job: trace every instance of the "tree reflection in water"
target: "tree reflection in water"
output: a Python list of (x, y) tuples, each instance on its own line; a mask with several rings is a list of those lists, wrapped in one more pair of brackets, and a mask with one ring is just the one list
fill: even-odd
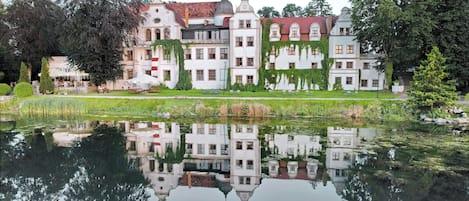
[(41, 133), (22, 139), (22, 135), (11, 132), (1, 132), (0, 150), (1, 158), (0, 166), (1, 172), (0, 199), (11, 200), (18, 198), (25, 200), (57, 200), (61, 199), (68, 200), (145, 200), (149, 197), (145, 192), (146, 182), (139, 170), (130, 168), (126, 157), (125, 140), (121, 131), (116, 128), (103, 125), (96, 128), (91, 136), (83, 140), (78, 146), (71, 148), (53, 146), (51, 150), (47, 149), (46, 138)]

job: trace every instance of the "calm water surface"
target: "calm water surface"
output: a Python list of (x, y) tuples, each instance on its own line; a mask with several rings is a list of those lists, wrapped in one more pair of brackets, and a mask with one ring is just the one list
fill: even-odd
[(158, 121), (51, 121), (11, 120), (0, 123), (0, 200), (120, 200), (217, 201), (221, 200), (238, 201), (266, 201), (277, 200), (300, 201), (412, 201), (449, 200), (460, 201), (469, 200), (469, 134), (453, 135), (452, 128), (406, 123), (384, 125), (357, 123), (344, 123), (320, 120), (298, 121), (270, 121), (255, 123), (244, 121), (228, 121), (231, 123)]

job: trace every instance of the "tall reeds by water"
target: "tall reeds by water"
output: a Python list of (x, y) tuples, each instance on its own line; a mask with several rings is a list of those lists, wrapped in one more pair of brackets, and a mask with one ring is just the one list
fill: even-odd
[(39, 97), (41, 98), (29, 99), (24, 101), (20, 106), (20, 110), (22, 114), (29, 116), (39, 116), (44, 117), (53, 116), (58, 117), (79, 116), (88, 112), (84, 102), (74, 99), (65, 98), (43, 97)]

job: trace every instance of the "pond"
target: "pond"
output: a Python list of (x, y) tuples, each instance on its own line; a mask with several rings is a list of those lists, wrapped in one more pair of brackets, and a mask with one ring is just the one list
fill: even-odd
[(216, 120), (197, 121), (177, 120), (52, 120), (4, 119), (0, 124), (0, 200), (121, 200), (216, 201), (220, 200), (239, 201), (265, 201), (278, 200), (301, 201), (392, 201), (469, 200), (469, 138), (468, 134), (456, 135), (448, 127), (399, 122), (387, 124), (320, 119), (296, 120), (273, 120), (255, 121), (230, 119), (221, 122)]

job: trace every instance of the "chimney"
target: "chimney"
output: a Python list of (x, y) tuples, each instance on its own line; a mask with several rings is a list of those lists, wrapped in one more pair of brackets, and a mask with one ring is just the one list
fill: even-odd
[(333, 16), (327, 16), (326, 21), (326, 29), (327, 33), (325, 33), (329, 36), (333, 26)]
[(187, 6), (185, 9), (185, 27), (188, 28), (189, 26), (189, 9)]

